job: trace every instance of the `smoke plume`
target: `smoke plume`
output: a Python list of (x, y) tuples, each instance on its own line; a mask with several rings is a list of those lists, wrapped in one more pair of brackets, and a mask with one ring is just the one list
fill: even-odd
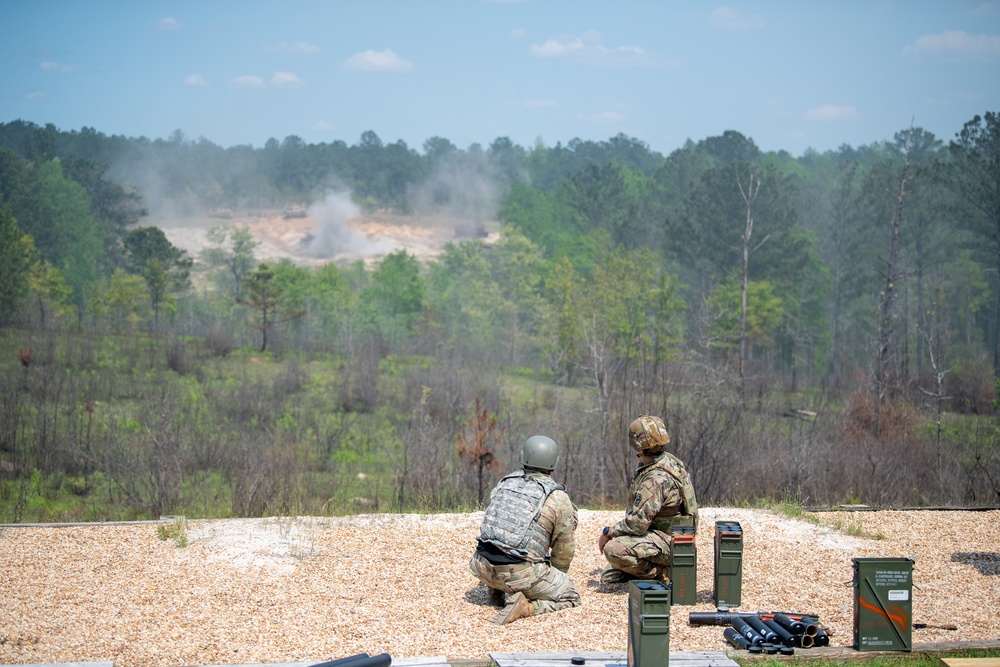
[(306, 253), (317, 258), (331, 258), (343, 254), (369, 256), (391, 252), (393, 246), (385, 240), (371, 241), (363, 234), (349, 227), (347, 222), (359, 216), (361, 210), (352, 201), (348, 192), (331, 192), (326, 194), (323, 200), (311, 204), (308, 209), (308, 215), (317, 227), (316, 233), (306, 244)]

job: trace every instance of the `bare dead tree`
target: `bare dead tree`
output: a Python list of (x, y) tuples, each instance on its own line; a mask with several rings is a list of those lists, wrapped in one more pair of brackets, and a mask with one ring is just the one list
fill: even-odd
[(897, 292), (897, 283), (900, 278), (899, 272), (900, 232), (910, 164), (910, 150), (913, 132), (913, 127), (911, 123), (904, 151), (904, 161), (898, 180), (898, 190), (895, 197), (890, 227), (889, 252), (884, 262), (884, 286), (879, 296), (878, 344), (875, 374), (876, 398), (876, 440), (881, 437), (881, 421), (884, 404), (887, 397), (889, 385), (889, 367), (891, 359), (891, 348), (894, 336), (892, 321), (895, 311), (895, 304)]
[(932, 314), (932, 327), (925, 328), (924, 336), (931, 366), (934, 372), (934, 387), (931, 391), (920, 386), (920, 391), (929, 398), (934, 416), (936, 448), (936, 469), (941, 476), (944, 467), (942, 450), (943, 426), (943, 415), (945, 402), (953, 398), (945, 393), (944, 381), (951, 368), (943, 368), (944, 344), (943, 336), (939, 332), (940, 328), (939, 317), (935, 310)]
[(741, 305), (739, 343), (739, 389), (741, 402), (745, 405), (746, 400), (745, 389), (746, 340), (747, 292), (749, 264), (750, 255), (768, 240), (769, 235), (764, 237), (753, 249), (750, 244), (753, 228), (752, 208), (760, 189), (760, 180), (751, 173), (746, 188), (743, 184), (737, 171), (737, 183), (746, 206), (746, 215), (745, 230), (741, 237), (743, 245), (742, 252), (743, 263), (742, 268)]

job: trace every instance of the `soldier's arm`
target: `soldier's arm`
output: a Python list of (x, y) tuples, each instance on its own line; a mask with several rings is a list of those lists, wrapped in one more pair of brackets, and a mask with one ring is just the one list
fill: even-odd
[(548, 499), (542, 509), (543, 515), (548, 513), (552, 521), (551, 556), (551, 565), (564, 572), (568, 571), (575, 554), (575, 534), (578, 522), (577, 511), (566, 492), (556, 491)]
[(648, 478), (639, 488), (630, 507), (626, 509), (625, 517), (621, 520), (609, 527), (608, 536), (613, 538), (622, 535), (642, 535), (646, 533), (655, 516), (658, 514), (664, 503), (664, 481), (659, 475)]

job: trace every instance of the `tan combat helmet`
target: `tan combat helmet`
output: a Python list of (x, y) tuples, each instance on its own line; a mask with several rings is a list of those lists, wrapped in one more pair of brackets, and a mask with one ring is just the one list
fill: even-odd
[(670, 439), (665, 424), (661, 418), (654, 416), (641, 415), (629, 425), (629, 445), (638, 452), (643, 452), (651, 450), (660, 450), (669, 443)]

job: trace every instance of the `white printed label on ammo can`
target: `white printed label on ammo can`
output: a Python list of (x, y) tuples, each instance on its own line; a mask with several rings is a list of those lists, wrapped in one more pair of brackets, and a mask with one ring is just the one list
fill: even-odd
[(904, 589), (905, 590), (888, 590), (887, 597), (889, 601), (905, 601), (909, 599), (909, 591)]

